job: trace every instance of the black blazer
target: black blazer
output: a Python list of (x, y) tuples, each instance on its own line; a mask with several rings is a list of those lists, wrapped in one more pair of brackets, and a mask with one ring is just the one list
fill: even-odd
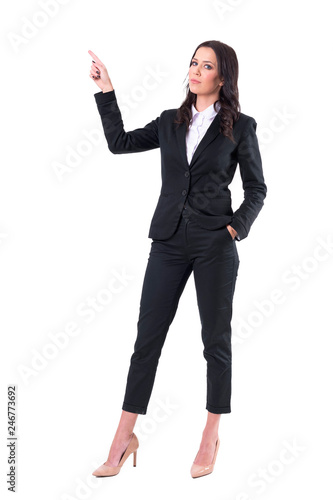
[[(186, 154), (186, 123), (177, 126), (174, 122), (176, 109), (164, 110), (161, 115), (143, 127), (125, 133), (120, 111), (114, 90), (105, 93), (101, 91), (94, 94), (109, 149), (114, 154), (141, 152), (160, 147), (161, 156), (162, 184), (157, 205), (151, 221), (148, 238), (165, 240), (175, 232), (185, 204), (192, 217), (201, 227), (211, 230), (217, 229), (230, 224), (238, 233), (237, 241), (247, 237), (251, 226), (262, 207), (267, 190), (263, 175), (261, 158), (256, 133), (257, 122), (253, 118), (242, 113), (232, 129), (236, 144), (219, 132), (219, 116), (216, 115), (196, 149), (189, 165)], [(244, 192), (244, 201), (234, 213), (231, 204), (231, 194), (228, 187), (234, 176), (237, 164), (239, 164)]]

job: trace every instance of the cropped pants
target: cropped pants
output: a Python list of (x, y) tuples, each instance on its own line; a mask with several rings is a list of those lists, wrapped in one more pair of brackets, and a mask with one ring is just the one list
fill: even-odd
[(143, 283), (137, 327), (137, 336), (130, 362), (124, 399), (122, 409), (131, 413), (146, 414), (155, 378), (160, 355), (170, 326), (174, 318), (180, 298), (189, 277), (193, 272), (201, 325), (201, 335), (204, 348), (203, 355), (207, 362), (207, 390), (206, 409), (215, 414), (230, 413), (232, 362), (231, 334), (232, 305), (239, 264), (238, 254), (236, 244), (226, 226), (215, 230), (202, 229), (188, 214), (185, 207), (176, 232), (166, 241), (153, 239)]

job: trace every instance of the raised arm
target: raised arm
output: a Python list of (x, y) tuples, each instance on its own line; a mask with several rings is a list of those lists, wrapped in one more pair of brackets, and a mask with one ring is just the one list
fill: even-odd
[(139, 152), (154, 149), (159, 147), (159, 124), (160, 116), (153, 120), (144, 127), (127, 132), (125, 132), (121, 114), (114, 89), (105, 66), (100, 60), (92, 51), (88, 51), (93, 58), (90, 76), (101, 90), (101, 91), (94, 94), (98, 110), (100, 114), (105, 135), (109, 149), (112, 153), (117, 154)]

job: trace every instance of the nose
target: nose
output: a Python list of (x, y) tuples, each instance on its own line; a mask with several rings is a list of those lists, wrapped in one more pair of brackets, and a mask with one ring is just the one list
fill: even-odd
[(199, 75), (200, 74), (199, 67), (197, 66), (192, 66), (193, 72), (195, 75)]

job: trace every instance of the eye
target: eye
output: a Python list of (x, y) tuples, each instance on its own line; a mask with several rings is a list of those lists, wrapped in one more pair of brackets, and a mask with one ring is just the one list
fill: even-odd
[[(205, 64), (205, 67), (210, 70), (213, 69), (211, 65), (207, 64)], [(192, 61), (191, 64), (191, 66), (196, 65), (197, 65), (197, 62), (196, 61)]]

